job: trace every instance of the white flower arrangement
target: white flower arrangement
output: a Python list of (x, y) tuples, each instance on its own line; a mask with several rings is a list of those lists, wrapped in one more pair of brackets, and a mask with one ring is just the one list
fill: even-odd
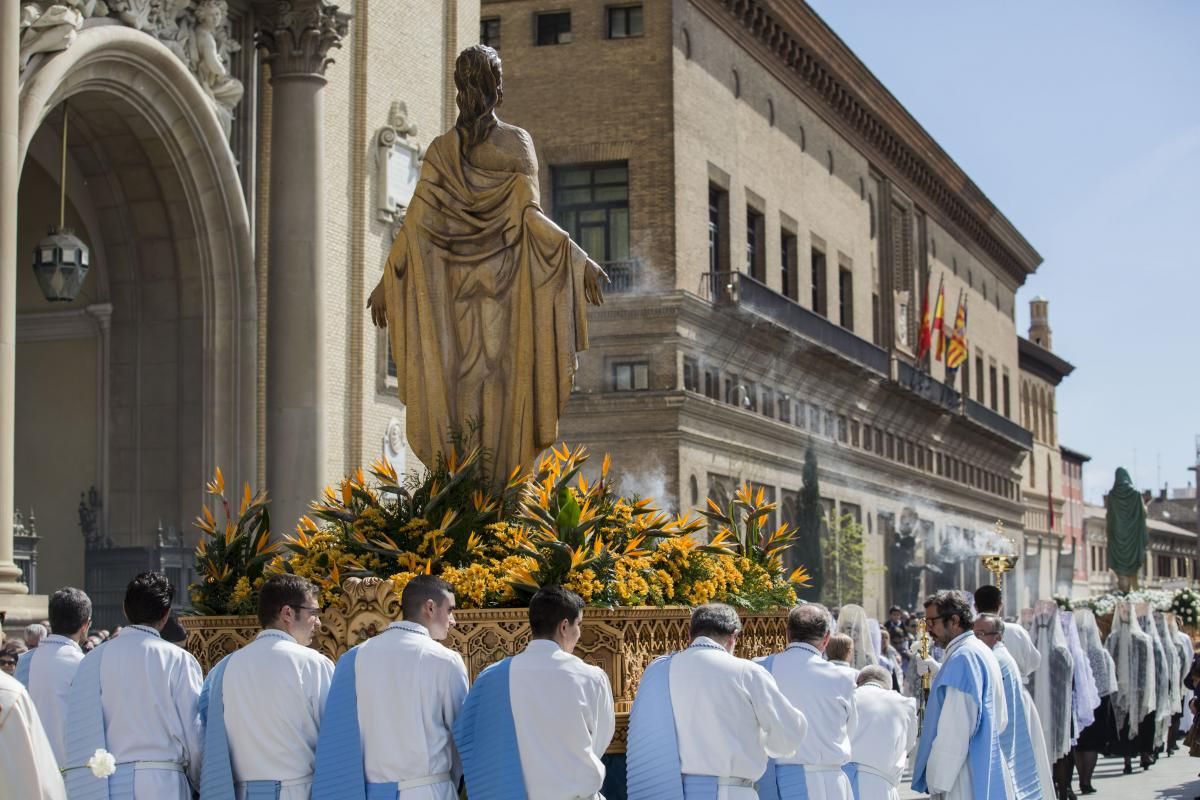
[(98, 778), (106, 778), (115, 773), (116, 769), (116, 761), (114, 756), (106, 750), (101, 748), (96, 750), (91, 758), (86, 762), (86, 766), (90, 769), (93, 775)]
[(1200, 595), (1195, 590), (1188, 588), (1177, 590), (1172, 599), (1171, 609), (1177, 616), (1181, 624), (1194, 627), (1200, 619)]
[(1056, 594), (1052, 596), (1052, 600), (1056, 603), (1060, 610), (1067, 611), (1072, 611), (1074, 607), (1072, 601), (1068, 596)]

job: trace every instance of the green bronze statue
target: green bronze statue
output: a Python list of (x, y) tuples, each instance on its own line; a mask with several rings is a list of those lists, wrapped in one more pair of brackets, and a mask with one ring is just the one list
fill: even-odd
[(1127, 592), (1138, 588), (1138, 576), (1143, 566), (1148, 548), (1148, 536), (1145, 506), (1141, 495), (1134, 486), (1128, 472), (1123, 468), (1117, 468), (1113, 486), (1106, 498), (1107, 559), (1109, 568), (1118, 576), (1118, 589)]

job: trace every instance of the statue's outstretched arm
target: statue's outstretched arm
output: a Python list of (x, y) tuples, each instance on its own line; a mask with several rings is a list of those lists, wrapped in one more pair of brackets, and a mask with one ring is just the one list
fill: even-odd
[(389, 272), (394, 279), (403, 276), (406, 267), (407, 249), (407, 239), (404, 229), (401, 228), (391, 248), (384, 270), (384, 274), (368, 298), (367, 307), (370, 311), (373, 324), (380, 328), (386, 328), (388, 324), (387, 293), (387, 284)]

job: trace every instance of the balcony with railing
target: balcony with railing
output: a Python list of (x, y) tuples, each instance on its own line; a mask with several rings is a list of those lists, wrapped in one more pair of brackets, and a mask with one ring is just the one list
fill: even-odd
[(861, 338), (845, 328), (777, 293), (747, 274), (738, 272), (705, 273), (701, 291), (703, 296), (716, 304), (733, 304), (761, 315), (868, 369), (885, 376), (889, 375), (889, 356), (887, 351)]
[(961, 407), (961, 394), (948, 385), (935, 379), (927, 372), (919, 370), (903, 360), (897, 360), (897, 377), (900, 385), (931, 402), (948, 409), (957, 410)]
[(601, 266), (609, 276), (609, 283), (603, 287), (606, 294), (618, 295), (631, 293), (643, 288), (644, 282), (643, 267), (641, 259), (629, 259), (627, 260), (602, 262)]
[(1018, 444), (1025, 449), (1032, 449), (1033, 443), (1033, 436), (1032, 432), (982, 404), (968, 398), (965, 403), (965, 414), (968, 418)]

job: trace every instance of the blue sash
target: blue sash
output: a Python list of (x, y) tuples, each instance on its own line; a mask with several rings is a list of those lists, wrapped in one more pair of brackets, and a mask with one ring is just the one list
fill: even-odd
[(912, 790), (928, 794), (926, 767), (937, 733), (941, 710), (948, 688), (958, 689), (979, 702), (977, 724), (970, 737), (967, 762), (971, 768), (973, 800), (995, 800), (1006, 796), (1001, 759), (1005, 758), (995, 726), (995, 711), (992, 698), (991, 676), (986, 667), (985, 656), (975, 648), (984, 646), (972, 638), (961, 643), (945, 661), (934, 679), (927, 702), (912, 780)]
[(842, 768), (850, 783), (854, 800), (861, 800), (859, 784), (859, 774), (858, 763), (851, 761), (844, 764)]
[(30, 671), (31, 662), (36, 649), (20, 655), (14, 676), (27, 690), (29, 689)]
[(668, 655), (655, 660), (644, 671), (630, 714), (626, 753), (627, 800), (683, 800), (687, 795), (682, 775), (677, 735), (670, 692), (669, 673), (672, 656)]
[(1015, 800), (1040, 800), (1045, 794), (1041, 786), (1029, 728), (1021, 682), (1012, 669), (1012, 663), (1007, 659), (999, 659), (1007, 704), (1010, 710), (1008, 727), (1000, 734), (1000, 745), (1011, 768)]
[(65, 780), (68, 796), (72, 800), (110, 800), (110, 788), (113, 790), (111, 798), (132, 797), (132, 769), (120, 770), (108, 779), (97, 779), (85, 764), (98, 749), (107, 749), (104, 717), (101, 702), (101, 660), (108, 642), (98, 646), (81, 661), (68, 693), (67, 724), (64, 735), (66, 755)]
[[(356, 659), (359, 651), (357, 647), (350, 650), (338, 660), (330, 687), (318, 737), (314, 778), (312, 789), (312, 800), (367, 800), (369, 793), (366, 783), (362, 741), (357, 709), (356, 672)], [(395, 784), (391, 784), (393, 800), (396, 795)]]
[(521, 765), (519, 748), (512, 713), (509, 677), (511, 658), (506, 658), (482, 671), (471, 688), (453, 727), (454, 738), (463, 766), (468, 795), (473, 800), (525, 800), (526, 792)]
[(233, 771), (224, 717), (223, 686), (224, 672), (232, 656), (226, 656), (211, 671), (204, 682), (199, 700), (199, 713), (203, 732), (204, 754), (201, 772), (200, 793), (201, 800), (234, 800), (235, 796)]

